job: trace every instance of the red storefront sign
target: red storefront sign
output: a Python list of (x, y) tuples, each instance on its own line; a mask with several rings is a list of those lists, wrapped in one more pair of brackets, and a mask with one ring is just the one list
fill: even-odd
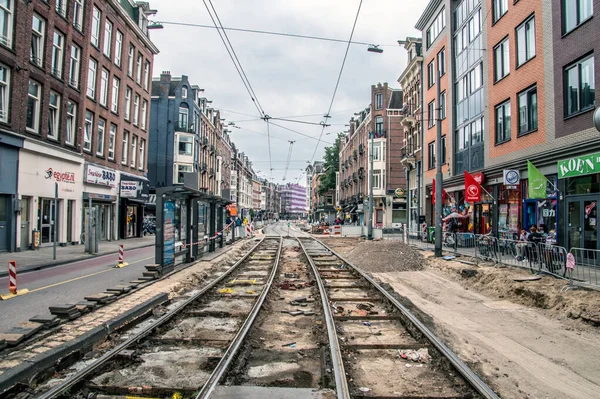
[(467, 171), (464, 171), (465, 187), (465, 201), (469, 203), (480, 202), (481, 200), (481, 184), (476, 180), (474, 176), (470, 175)]

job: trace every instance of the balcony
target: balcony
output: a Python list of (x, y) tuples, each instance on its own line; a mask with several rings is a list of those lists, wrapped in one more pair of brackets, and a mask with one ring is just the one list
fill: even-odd
[(214, 144), (211, 144), (210, 147), (210, 153), (213, 154), (215, 152), (216, 148)]
[(362, 144), (360, 144), (358, 149), (358, 153), (361, 155), (365, 154), (364, 153), (364, 145)]
[(370, 133), (372, 134), (374, 139), (379, 139), (388, 137), (386, 135), (386, 130), (376, 130)]
[(201, 142), (203, 148), (206, 148), (208, 145), (209, 141), (207, 137), (202, 137)]
[(358, 170), (358, 178), (362, 180), (363, 178), (364, 180), (364, 167), (360, 167)]
[(415, 114), (416, 107), (412, 104), (407, 104), (401, 109), (401, 114), (404, 116), (402, 120), (402, 124), (406, 126), (414, 126), (417, 121)]
[(357, 171), (356, 173), (355, 171), (352, 175), (352, 180), (356, 182), (357, 181), (358, 181)]
[(189, 124), (182, 121), (177, 121), (175, 124), (175, 131), (178, 132), (195, 133), (194, 129)]
[(358, 160), (358, 154), (357, 150), (354, 150), (353, 152), (353, 156), (354, 160)]
[(413, 144), (406, 144), (401, 150), (401, 163), (404, 165), (411, 165), (414, 167), (416, 162), (415, 149)]
[(210, 175), (211, 177), (215, 175), (215, 168), (210, 168)]
[(203, 174), (207, 172), (207, 165), (208, 164), (204, 163), (200, 166), (200, 170)]

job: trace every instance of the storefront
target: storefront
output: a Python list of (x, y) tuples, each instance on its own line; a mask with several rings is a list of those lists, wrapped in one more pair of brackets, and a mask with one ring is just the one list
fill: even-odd
[(90, 206), (92, 210), (95, 218), (99, 241), (110, 241), (116, 239), (117, 235), (116, 229), (117, 223), (117, 197), (119, 189), (117, 184), (118, 178), (117, 173), (115, 170), (91, 164), (86, 164), (84, 175), (83, 210), (82, 215), (83, 222), (82, 229), (84, 236), (89, 228)]
[[(53, 245), (55, 238), (55, 223), (56, 225), (56, 241), (59, 245), (76, 244), (80, 242), (81, 210), (81, 193), (83, 189), (83, 159), (79, 156), (60, 149), (53, 148), (33, 141), (25, 141), (24, 146), (19, 158), (19, 194), (21, 202), (19, 242), (21, 249), (27, 249), (33, 245), (33, 231), (37, 231), (36, 236), (36, 244), (40, 246), (48, 246)], [(55, 214), (55, 200), (56, 188), (58, 188), (58, 198)]]
[(23, 145), (23, 139), (8, 133), (0, 132), (0, 252), (12, 252), (18, 250), (20, 242), (16, 239), (19, 214), (19, 208), (17, 200), (16, 202), (18, 189), (17, 182), (17, 169), (14, 165), (19, 165), (19, 150)]
[(149, 199), (149, 185), (147, 179), (137, 176), (127, 174), (120, 172), (120, 194), (119, 209), (120, 213), (119, 222), (119, 237), (124, 238), (143, 237), (143, 226), (145, 214), (145, 206)]

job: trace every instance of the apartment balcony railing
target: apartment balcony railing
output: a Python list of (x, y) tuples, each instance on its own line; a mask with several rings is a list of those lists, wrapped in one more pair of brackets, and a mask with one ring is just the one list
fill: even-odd
[(406, 144), (401, 150), (401, 163), (406, 164), (414, 164), (416, 160), (415, 152), (415, 148), (413, 144)]
[(403, 124), (407, 126), (413, 125), (415, 124), (417, 120), (415, 114), (416, 109), (417, 107), (415, 105), (411, 104), (405, 104), (402, 109), (401, 112), (402, 117), (403, 115), (402, 124)]
[(210, 152), (211, 154), (215, 152), (216, 148), (214, 144), (211, 144), (210, 147)]
[(355, 171), (352, 175), (352, 180), (356, 182), (357, 181), (358, 181), (357, 171), (356, 173)]
[(364, 167), (360, 167), (358, 170), (358, 178), (362, 180), (363, 178), (364, 180), (364, 171), (365, 171)]
[(189, 124), (182, 121), (177, 121), (175, 124), (175, 130), (178, 132), (195, 133), (194, 129)]
[(357, 150), (354, 150), (353, 152), (353, 156), (354, 160), (358, 160), (358, 154)]
[(358, 149), (358, 153), (361, 155), (365, 154), (364, 153), (364, 145), (362, 144), (360, 144)]
[(205, 163), (201, 164), (200, 169), (200, 170), (202, 173), (206, 173), (207, 171), (207, 165), (208, 164)]
[(210, 176), (214, 176), (215, 174), (215, 168), (210, 168)]
[(374, 139), (386, 138), (386, 130), (376, 130), (370, 133), (372, 134)]
[(209, 142), (208, 138), (206, 137), (202, 137), (201, 142), (203, 148), (206, 148)]

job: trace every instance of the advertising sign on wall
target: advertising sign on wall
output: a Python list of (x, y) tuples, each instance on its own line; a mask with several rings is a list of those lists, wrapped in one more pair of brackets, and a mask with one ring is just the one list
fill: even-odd
[(88, 164), (86, 167), (84, 181), (86, 183), (109, 186), (113, 188), (117, 186), (116, 185), (117, 176), (115, 171)]
[(128, 198), (137, 198), (138, 194), (138, 190), (140, 189), (139, 184), (139, 182), (135, 181), (121, 181), (120, 186), (120, 193), (121, 197)]
[(175, 258), (174, 254), (175, 250), (175, 227), (174, 223), (175, 213), (175, 205), (174, 201), (165, 201), (163, 205), (163, 267), (166, 266), (174, 265)]

